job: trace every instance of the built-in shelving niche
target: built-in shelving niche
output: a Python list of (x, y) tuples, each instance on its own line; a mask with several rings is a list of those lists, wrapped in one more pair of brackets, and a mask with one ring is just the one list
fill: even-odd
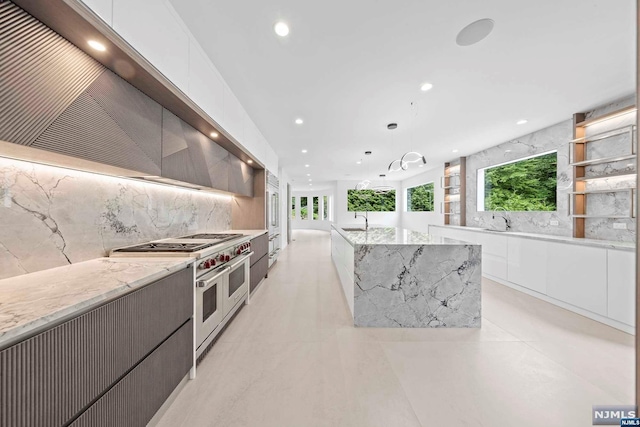
[(594, 220), (629, 220), (635, 218), (637, 211), (637, 196), (636, 185), (637, 165), (636, 140), (637, 136), (636, 121), (636, 107), (631, 106), (596, 117), (589, 117), (584, 113), (574, 114), (574, 138), (571, 142), (571, 155), (570, 164), (573, 170), (573, 191), (569, 192), (569, 213), (573, 220), (573, 229), (574, 237), (582, 238), (586, 237), (587, 221)]
[(444, 190), (444, 200), (441, 204), (441, 212), (444, 216), (444, 223), (447, 225), (466, 225), (466, 165), (466, 158), (463, 157), (444, 164), (444, 173), (441, 179), (441, 186)]

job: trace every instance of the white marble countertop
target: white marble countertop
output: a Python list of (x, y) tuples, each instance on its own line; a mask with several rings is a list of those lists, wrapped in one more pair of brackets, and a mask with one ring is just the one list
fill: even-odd
[(601, 247), (611, 249), (630, 251), (635, 251), (636, 247), (636, 243), (628, 242), (611, 241), (560, 236), (519, 232), (508, 232), (489, 230), (483, 228), (451, 225), (430, 225), (430, 227), (435, 227), (456, 229), (468, 231), (479, 232), (532, 239), (558, 242), (586, 246)]
[(469, 245), (469, 243), (461, 241), (437, 236), (433, 236), (427, 233), (389, 226), (369, 226), (368, 231), (351, 231), (343, 229), (345, 228), (353, 228), (353, 226), (332, 224), (332, 227), (346, 239), (352, 246), (359, 245)]
[(0, 280), (0, 348), (15, 342), (21, 338), (36, 332), (50, 324), (59, 322), (72, 317), (81, 311), (85, 311), (113, 298), (155, 281), (185, 267), (192, 262), (194, 258), (144, 258), (102, 258)]

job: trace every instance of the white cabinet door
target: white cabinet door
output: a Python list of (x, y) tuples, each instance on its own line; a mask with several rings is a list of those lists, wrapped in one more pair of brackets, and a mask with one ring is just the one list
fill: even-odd
[(225, 83), (224, 92), (224, 119), (222, 126), (236, 139), (242, 144), (244, 137), (243, 133), (244, 129), (245, 112), (242, 106), (228, 86)]
[(197, 44), (191, 40), (189, 54), (189, 79), (187, 95), (212, 118), (217, 121), (221, 121), (223, 117), (223, 100), (224, 84), (208, 58), (201, 50)]
[(104, 21), (110, 26), (112, 26), (112, 7), (113, 3), (112, 0), (81, 0), (85, 4)]
[(622, 251), (616, 250), (607, 250), (608, 260), (608, 316), (611, 318), (632, 326), (635, 325), (635, 298), (636, 294), (635, 259), (635, 252)]
[(155, 0), (113, 0), (113, 28), (134, 48), (153, 64), (156, 68), (186, 94), (188, 90), (189, 44), (189, 37), (164, 2)]
[[(554, 298), (601, 315), (607, 316), (607, 256), (606, 249), (565, 244), (547, 242), (547, 258), (548, 262), (547, 281), (547, 294)], [(541, 260), (533, 262), (536, 264), (545, 262)]]
[(512, 237), (508, 237), (507, 280), (513, 283), (544, 294), (547, 294), (547, 242), (545, 241)]

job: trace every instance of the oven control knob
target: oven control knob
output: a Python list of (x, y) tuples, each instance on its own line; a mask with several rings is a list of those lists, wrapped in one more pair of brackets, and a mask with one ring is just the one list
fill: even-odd
[(239, 254), (237, 255), (241, 254), (243, 249), (242, 248), (238, 248), (236, 252), (236, 254)]
[(230, 255), (226, 255), (225, 257), (225, 261), (228, 262), (230, 259)]
[(211, 258), (213, 259), (208, 260), (210, 261), (210, 266), (212, 267), (216, 265), (216, 263), (215, 259)]
[(209, 261), (206, 261), (201, 264), (201, 265), (203, 269), (205, 269), (209, 268), (210, 264), (209, 266)]

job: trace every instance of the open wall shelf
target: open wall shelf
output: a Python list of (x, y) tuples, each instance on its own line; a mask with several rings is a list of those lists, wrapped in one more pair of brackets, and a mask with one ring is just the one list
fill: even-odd
[[(607, 121), (637, 111), (635, 106), (611, 112), (602, 116), (587, 119), (585, 113), (574, 114), (573, 140), (571, 141), (572, 153), (571, 165), (573, 170), (573, 191), (569, 192), (570, 216), (573, 220), (573, 237), (584, 238), (586, 221), (591, 218), (627, 219), (635, 217), (634, 194), (637, 163), (634, 167), (634, 171), (630, 173), (629, 169), (621, 170), (615, 173), (598, 176), (587, 176), (587, 167), (594, 165), (609, 164), (621, 161), (637, 159), (637, 154), (635, 150), (637, 134), (636, 126), (632, 124), (608, 130), (591, 135), (587, 135), (587, 128), (592, 125), (599, 124), (605, 125)], [(588, 195), (623, 192), (631, 192), (629, 214), (591, 215), (587, 213)], [(611, 156), (602, 156), (595, 158), (588, 158), (588, 144), (592, 143), (605, 144), (617, 141), (611, 138), (625, 134), (629, 135), (629, 148), (627, 152)], [(633, 180), (633, 184), (622, 188), (588, 188), (589, 183), (606, 180), (612, 178)]]
[[(441, 186), (444, 190), (444, 200), (441, 205), (441, 211), (444, 216), (444, 223), (447, 225), (451, 224), (462, 225), (466, 225), (466, 158), (462, 157), (455, 161), (448, 162), (444, 164), (444, 173), (441, 179)], [(459, 217), (458, 221), (453, 220), (455, 217)]]

